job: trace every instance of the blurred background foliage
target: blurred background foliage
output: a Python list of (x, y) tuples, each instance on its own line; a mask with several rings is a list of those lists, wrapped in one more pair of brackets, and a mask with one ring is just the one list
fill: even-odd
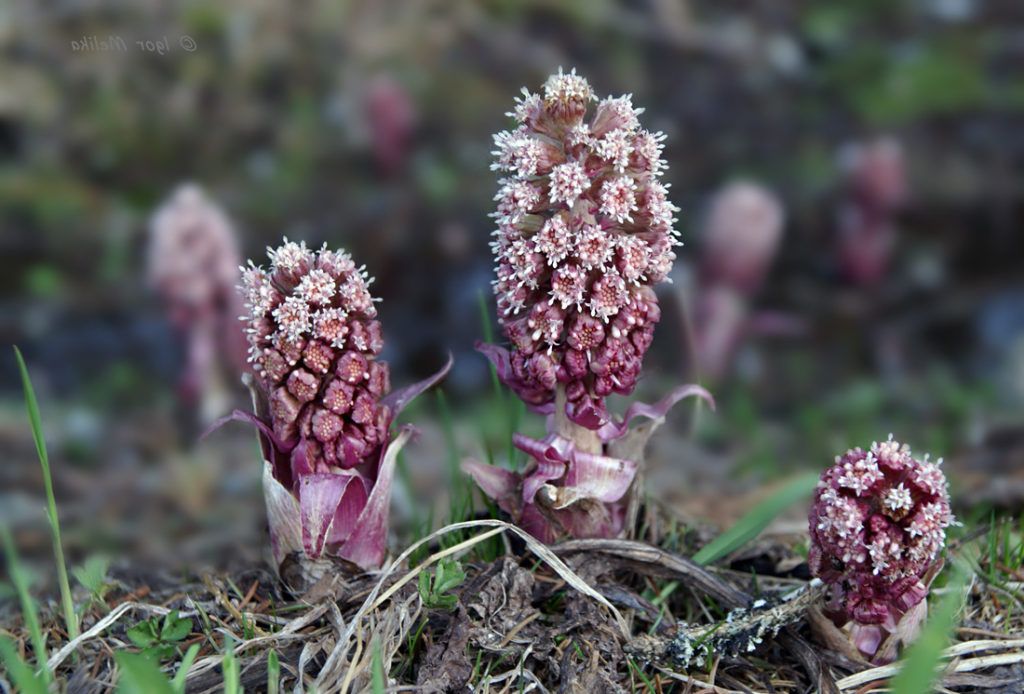
[[(243, 256), (257, 259), (283, 236), (348, 248), (374, 276), (396, 384), (427, 374), (452, 350), (457, 364), (445, 387), (454, 419), (455, 455), (505, 455), (508, 408), (496, 404), (485, 362), (471, 347), (485, 333), (478, 302), (490, 298), (491, 133), (509, 126), (505, 114), (523, 84), (535, 90), (558, 66), (575, 67), (603, 94), (632, 93), (647, 127), (667, 133), (666, 159), (684, 242), (639, 396), (658, 397), (671, 382), (697, 377), (715, 390), (719, 409), (676, 414), (657, 448), (667, 495), (685, 508), (701, 490), (742, 491), (800, 466), (822, 467), (844, 448), (895, 433), (918, 449), (948, 457), (962, 503), (1018, 507), (1024, 495), (1024, 103), (1024, 7), (1014, 0), (897, 0), (756, 2), (687, 0), (493, 0), (140, 2), (15, 0), (0, 9), (0, 342), (21, 344), (39, 391), (71, 544), (158, 552), (123, 521), (140, 515), (208, 550), (218, 539), (200, 540), (195, 528), (223, 527), (224, 544), (262, 533), (254, 446), (248, 432), (233, 429), (197, 445), (201, 425), (176, 392), (186, 347), (144, 274), (149, 219), (182, 181), (199, 183), (235, 223)], [(735, 178), (754, 180), (779, 197), (786, 217), (780, 249), (752, 308), (782, 313), (801, 328), (793, 333), (745, 336), (719, 378), (705, 378), (687, 347), (687, 304), (695, 299), (705, 211), (714, 192)], [(888, 271), (875, 283), (852, 283), (842, 273), (836, 231), (844, 196), (842, 148), (883, 135), (898, 143), (905, 161), (907, 201), (892, 213), (896, 236)], [(34, 502), (38, 486), (13, 357), (0, 359), (0, 432), (5, 452), (0, 515), (27, 539), (45, 537)], [(441, 480), (450, 469), (437, 406), (418, 407), (425, 434), (406, 467)], [(243, 407), (246, 393), (238, 385), (232, 399)], [(406, 507), (418, 483), (407, 478)]]

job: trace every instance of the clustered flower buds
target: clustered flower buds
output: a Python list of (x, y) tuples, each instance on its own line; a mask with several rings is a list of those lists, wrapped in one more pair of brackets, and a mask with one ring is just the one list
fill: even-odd
[(377, 359), (384, 344), (367, 273), (346, 253), (323, 248), (315, 252), (287, 239), (279, 248), (269, 249), (270, 269), (252, 265), (244, 269), (242, 281), (250, 355), (256, 377), (257, 415), (234, 415), (257, 422), (267, 460), (263, 479), (277, 566), (292, 552), (313, 560), (325, 554), (337, 555), (367, 569), (379, 565), (386, 554), (388, 509), (395, 459), (408, 434), (391, 441), (389, 429), (394, 417), (407, 402), (442, 377), (448, 366), (428, 380), (389, 394), (389, 367)]
[[(240, 371), (244, 357), (244, 342), (236, 321), (238, 305), (234, 287), (238, 283), (240, 256), (234, 228), (222, 209), (195, 184), (183, 184), (154, 213), (150, 226), (147, 269), (148, 281), (163, 301), (171, 321), (184, 338), (186, 359), (179, 384), (179, 394), (190, 406), (198, 399), (200, 418), (208, 421), (222, 411), (230, 398), (223, 372)], [(217, 355), (226, 355), (232, 359), (230, 363), (221, 362)]]
[(953, 523), (946, 480), (939, 463), (913, 458), (908, 446), (899, 444), (890, 437), (887, 441), (873, 444), (867, 452), (858, 447), (837, 458), (834, 466), (822, 473), (809, 519), (811, 542), (809, 561), (812, 573), (830, 586), (829, 613), (839, 625), (854, 622), (854, 642), (867, 656), (875, 656), (884, 636), (915, 626), (899, 623), (911, 612), (910, 619), (919, 620), (924, 612), (916, 608), (926, 598), (930, 577), (944, 545), (946, 528)]
[[(524, 90), (512, 113), (518, 127), (496, 134), (493, 169), (505, 173), (498, 196), (496, 240), (491, 244), (497, 260), (495, 290), (500, 321), (512, 351), (493, 345), (479, 345), (502, 379), (526, 404), (547, 415), (548, 436), (539, 441), (516, 433), (512, 442), (531, 458), (522, 474), (468, 460), (463, 466), (484, 492), (529, 533), (548, 543), (562, 537), (613, 537), (627, 529), (638, 498), (634, 484), (646, 441), (671, 406), (686, 396), (697, 395), (711, 401), (709, 394), (698, 386), (679, 386), (654, 406), (633, 402), (621, 420), (608, 414), (604, 399), (613, 393), (632, 393), (661, 312), (652, 286), (666, 278), (675, 258), (674, 208), (659, 177), (667, 166), (661, 157), (664, 135), (642, 129), (630, 96), (601, 99), (588, 120), (587, 113), (596, 96), (584, 77), (560, 71), (548, 79), (540, 95)], [(629, 430), (629, 423), (638, 416), (655, 420), (650, 426)]]
[(314, 253), (304, 243), (286, 242), (280, 248), (270, 250), (271, 268), (267, 270), (251, 265), (245, 270), (242, 285), (246, 302), (250, 358), (262, 387), (268, 392), (274, 434), (285, 443), (302, 438), (310, 471), (323, 471), (332, 466), (350, 470), (385, 441), (391, 412), (379, 400), (389, 389), (389, 367), (376, 359), (383, 346), (381, 328), (369, 286), (372, 281), (347, 253), (323, 249)]
[(560, 71), (546, 81), (541, 95), (524, 90), (511, 115), (519, 126), (496, 134), (493, 169), (502, 173), (495, 216), (498, 226), (492, 246), (497, 262), (495, 288), (500, 322), (513, 350), (504, 379), (529, 405), (549, 407), (559, 383), (565, 387), (569, 417), (594, 430), (607, 420), (604, 398), (612, 393), (631, 394), (661, 313), (652, 286), (665, 279), (673, 264), (677, 232), (673, 229), (675, 208), (668, 200), (668, 186), (659, 179), (666, 166), (661, 156), (664, 135), (642, 129), (629, 95), (599, 100), (589, 121), (586, 112), (596, 97), (584, 77)]

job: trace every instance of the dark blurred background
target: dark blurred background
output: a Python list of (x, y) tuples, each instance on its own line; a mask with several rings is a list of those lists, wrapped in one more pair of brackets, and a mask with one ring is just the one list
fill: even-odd
[[(601, 96), (632, 93), (646, 128), (662, 131), (683, 241), (672, 284), (661, 287), (664, 314), (637, 397), (658, 398), (674, 381), (699, 380), (716, 393), (717, 414), (679, 408), (653, 448), (658, 494), (685, 514), (721, 519), (746, 504), (747, 493), (801, 466), (821, 468), (845, 448), (893, 433), (919, 450), (946, 457), (962, 509), (1019, 508), (1024, 492), (1024, 6), (1015, 0), (902, 0), (742, 2), (666, 0), (270, 2), (116, 2), (16, 0), (0, 9), (0, 342), (21, 345), (38, 389), (69, 551), (78, 558), (91, 551), (179, 560), (194, 556), (217, 562), (260, 555), (263, 529), (255, 441), (240, 424), (196, 440), (214, 413), (247, 403), (221, 315), (233, 309), (223, 286), (191, 299), (155, 280), (155, 212), (189, 181), (230, 221), (229, 241), (207, 256), (178, 258), (183, 273), (252, 257), (258, 264), (282, 237), (346, 247), (374, 276), (395, 384), (427, 375), (451, 350), (457, 365), (444, 387), (460, 456), (503, 450), (485, 361), (471, 349), (493, 311), (489, 247), (495, 176), (489, 169), (492, 133), (511, 126), (505, 115), (522, 85), (536, 91), (550, 72), (575, 66)], [(12, 354), (0, 358), (0, 520), (16, 528), (21, 545), (47, 550), (41, 484)], [(443, 408), (428, 397), (414, 414), (424, 431), (396, 497), (398, 528), (416, 499), (444, 482)]]

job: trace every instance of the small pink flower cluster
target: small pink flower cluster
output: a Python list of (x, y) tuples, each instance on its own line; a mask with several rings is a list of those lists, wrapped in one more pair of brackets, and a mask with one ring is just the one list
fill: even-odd
[(259, 426), (265, 459), (264, 484), (274, 557), (278, 568), (291, 553), (312, 561), (324, 555), (339, 556), (363, 568), (378, 567), (386, 555), (390, 493), (396, 456), (410, 433), (406, 431), (392, 441), (389, 429), (395, 416), (414, 397), (444, 376), (451, 363), (429, 379), (390, 394), (388, 365), (375, 359), (382, 352), (382, 334), (366, 272), (346, 253), (323, 248), (316, 252), (286, 239), (278, 249), (268, 249), (271, 265), (269, 271), (252, 264), (243, 270), (242, 292), (246, 303), (250, 359), (257, 377), (256, 414), (237, 412), (225, 419), (243, 419)]
[(884, 636), (893, 633), (906, 613), (919, 604), (927, 594), (926, 577), (944, 545), (946, 528), (953, 523), (946, 480), (939, 464), (913, 458), (907, 445), (901, 445), (890, 437), (886, 442), (873, 443), (869, 451), (857, 448), (836, 459), (836, 464), (822, 474), (809, 520), (811, 543), (809, 562), (812, 573), (830, 586), (829, 611), (837, 623), (855, 622), (855, 641), (863, 653), (874, 656)]
[(333, 466), (352, 468), (385, 441), (390, 414), (379, 400), (390, 389), (388, 366), (375, 360), (383, 346), (380, 323), (368, 288), (371, 281), (347, 253), (322, 249), (316, 253), (288, 239), (278, 249), (269, 249), (271, 270), (251, 265), (243, 271), (243, 289), (246, 302), (250, 359), (268, 393), (275, 435), (286, 443), (303, 438), (308, 465), (315, 471)]
[(668, 200), (668, 186), (659, 179), (666, 165), (661, 157), (664, 135), (641, 129), (638, 118), (643, 109), (633, 108), (630, 95), (600, 100), (590, 121), (584, 119), (595, 94), (583, 76), (560, 71), (548, 79), (541, 95), (524, 91), (511, 115), (519, 124), (517, 128), (496, 134), (493, 169), (505, 174), (496, 198), (498, 227), (492, 247), (497, 260), (495, 289), (500, 321), (513, 350), (504, 379), (527, 403), (539, 407), (553, 402), (557, 385), (565, 385), (568, 415), (578, 423), (595, 430), (607, 420), (603, 398), (614, 392), (628, 395), (633, 389), (661, 311), (651, 286), (665, 279), (673, 264), (677, 233), (673, 228), (675, 208)]

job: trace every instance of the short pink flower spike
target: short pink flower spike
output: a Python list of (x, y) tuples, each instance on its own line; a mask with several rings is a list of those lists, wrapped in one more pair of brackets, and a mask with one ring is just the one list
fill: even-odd
[(873, 443), (868, 451), (856, 448), (837, 458), (835, 465), (822, 473), (809, 519), (811, 542), (809, 561), (812, 573), (829, 586), (828, 613), (839, 626), (852, 621), (854, 641), (864, 654), (877, 660), (892, 660), (895, 650), (879, 651), (886, 637), (894, 634), (900, 637), (914, 634), (925, 611), (918, 606), (924, 601), (945, 541), (945, 529), (955, 522), (951, 511), (946, 479), (938, 463), (912, 457), (909, 447), (890, 438), (886, 441)]
[(300, 558), (340, 557), (366, 569), (378, 567), (386, 557), (390, 492), (396, 458), (409, 433), (391, 439), (391, 424), (400, 411), (414, 397), (444, 377), (452, 361), (427, 380), (391, 393), (388, 366), (377, 359), (384, 343), (368, 275), (347, 253), (323, 248), (316, 252), (286, 239), (280, 247), (269, 250), (270, 270), (251, 264), (243, 270), (242, 287), (246, 308), (247, 333), (255, 379), (256, 415), (238, 412), (228, 417), (250, 420), (258, 425), (266, 463), (264, 483), (275, 563), (279, 569), (285, 558), (296, 552)]

